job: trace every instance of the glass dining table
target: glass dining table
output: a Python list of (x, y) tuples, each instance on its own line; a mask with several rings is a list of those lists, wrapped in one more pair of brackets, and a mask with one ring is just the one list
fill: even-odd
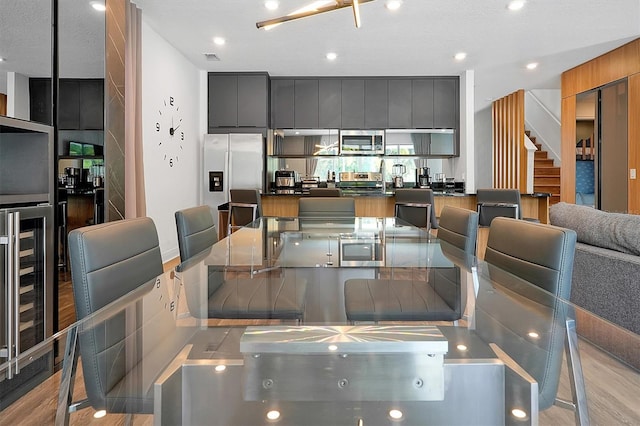
[[(556, 403), (572, 408), (576, 423), (589, 424), (589, 382), (584, 380), (575, 325), (575, 306), (507, 272), (469, 256), (437, 239), (433, 234), (393, 218), (312, 218), (262, 217), (168, 272), (57, 334), (12, 363), (25, 367), (35, 358), (65, 359), (57, 380), (43, 383), (58, 394), (58, 405), (45, 407), (56, 424), (68, 424), (86, 404), (95, 409), (149, 415), (153, 424), (218, 425), (317, 425), (538, 424), (541, 411)], [(398, 291), (383, 291), (357, 298), (370, 304), (352, 303), (351, 286), (360, 292), (362, 282), (409, 286), (403, 297), (416, 300), (408, 309), (419, 319), (422, 309), (446, 312), (448, 320), (423, 320), (397, 314)], [(210, 315), (211, 300), (223, 287), (229, 300), (243, 292), (253, 284), (250, 301), (264, 305), (259, 310), (238, 311), (221, 319)], [(279, 291), (283, 279), (297, 282), (295, 300), (302, 300), (302, 315), (289, 319), (277, 319)], [(91, 353), (91, 340), (103, 339), (119, 352), (117, 366), (112, 355)], [(103, 364), (95, 372), (76, 367), (75, 361), (91, 357)], [(89, 401), (73, 405), (83, 384), (89, 393)], [(127, 373), (116, 383), (109, 379), (109, 371), (116, 368)], [(558, 395), (558, 384), (563, 374), (569, 390), (568, 395)], [(113, 326), (126, 337), (113, 340)]]

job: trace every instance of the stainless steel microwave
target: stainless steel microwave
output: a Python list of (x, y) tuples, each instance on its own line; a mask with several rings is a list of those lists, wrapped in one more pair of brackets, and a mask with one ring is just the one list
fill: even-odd
[(385, 152), (385, 143), (384, 145), (385, 134), (385, 130), (340, 130), (340, 154), (355, 155), (383, 155)]

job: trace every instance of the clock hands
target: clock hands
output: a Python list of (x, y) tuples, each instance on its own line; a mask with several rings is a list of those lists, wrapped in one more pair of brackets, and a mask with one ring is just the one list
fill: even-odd
[(173, 127), (173, 118), (172, 116), (171, 123), (171, 128), (169, 129), (169, 133), (172, 137), (173, 136), (176, 130), (180, 127), (182, 119), (181, 119), (179, 124), (175, 127)]

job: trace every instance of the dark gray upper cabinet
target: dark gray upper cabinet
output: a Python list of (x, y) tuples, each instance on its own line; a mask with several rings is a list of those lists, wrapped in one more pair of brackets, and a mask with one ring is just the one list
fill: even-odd
[(273, 79), (271, 82), (271, 128), (295, 128), (294, 121), (295, 116), (294, 114), (295, 98), (294, 93), (295, 81), (292, 79)]
[(365, 122), (365, 84), (364, 79), (342, 79), (342, 86), (341, 102), (342, 114), (342, 129), (360, 129), (364, 128)]
[(79, 86), (79, 128), (86, 130), (100, 130), (104, 129), (104, 79), (88, 79), (86, 80), (81, 80)]
[[(59, 79), (59, 88), (58, 129), (63, 130), (102, 130), (104, 126), (104, 79)], [(30, 120), (52, 125), (51, 108), (51, 79), (32, 78), (29, 83), (30, 89)]]
[(238, 127), (268, 127), (268, 116), (269, 82), (268, 75), (264, 74), (258, 75), (238, 75), (238, 98), (237, 102), (238, 108)]
[(59, 100), (58, 123), (59, 129), (63, 130), (80, 129), (79, 83), (75, 80), (59, 80)]
[(295, 108), (294, 115), (294, 120), (295, 128), (318, 128), (319, 124), (319, 88), (317, 79), (304, 79), (300, 80), (295, 80), (294, 99), (294, 104)]
[(318, 122), (319, 128), (340, 129), (342, 126), (342, 116), (341, 93), (342, 87), (340, 79), (320, 79), (318, 83), (319, 101), (319, 111)]
[(365, 109), (364, 116), (365, 122), (364, 124), (366, 129), (384, 129), (388, 127), (388, 81), (385, 79), (369, 79), (365, 81)]
[(433, 128), (434, 124), (434, 79), (414, 79), (412, 82), (412, 128)]
[(388, 82), (388, 127), (401, 129), (406, 128), (412, 128), (412, 80), (408, 79), (390, 79)]
[(269, 80), (267, 74), (244, 74), (208, 73), (208, 98), (209, 104), (208, 119), (210, 128), (229, 127), (267, 127), (268, 121), (268, 102)]
[(434, 80), (434, 128), (457, 128), (458, 126), (458, 78), (440, 78)]

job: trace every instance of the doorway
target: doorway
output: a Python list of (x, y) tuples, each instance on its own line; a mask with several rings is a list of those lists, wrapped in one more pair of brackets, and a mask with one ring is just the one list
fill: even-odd
[(576, 95), (576, 203), (593, 207), (597, 209), (612, 212), (626, 213), (628, 204), (628, 180), (627, 175), (628, 163), (627, 130), (628, 91), (626, 78), (594, 90)]

